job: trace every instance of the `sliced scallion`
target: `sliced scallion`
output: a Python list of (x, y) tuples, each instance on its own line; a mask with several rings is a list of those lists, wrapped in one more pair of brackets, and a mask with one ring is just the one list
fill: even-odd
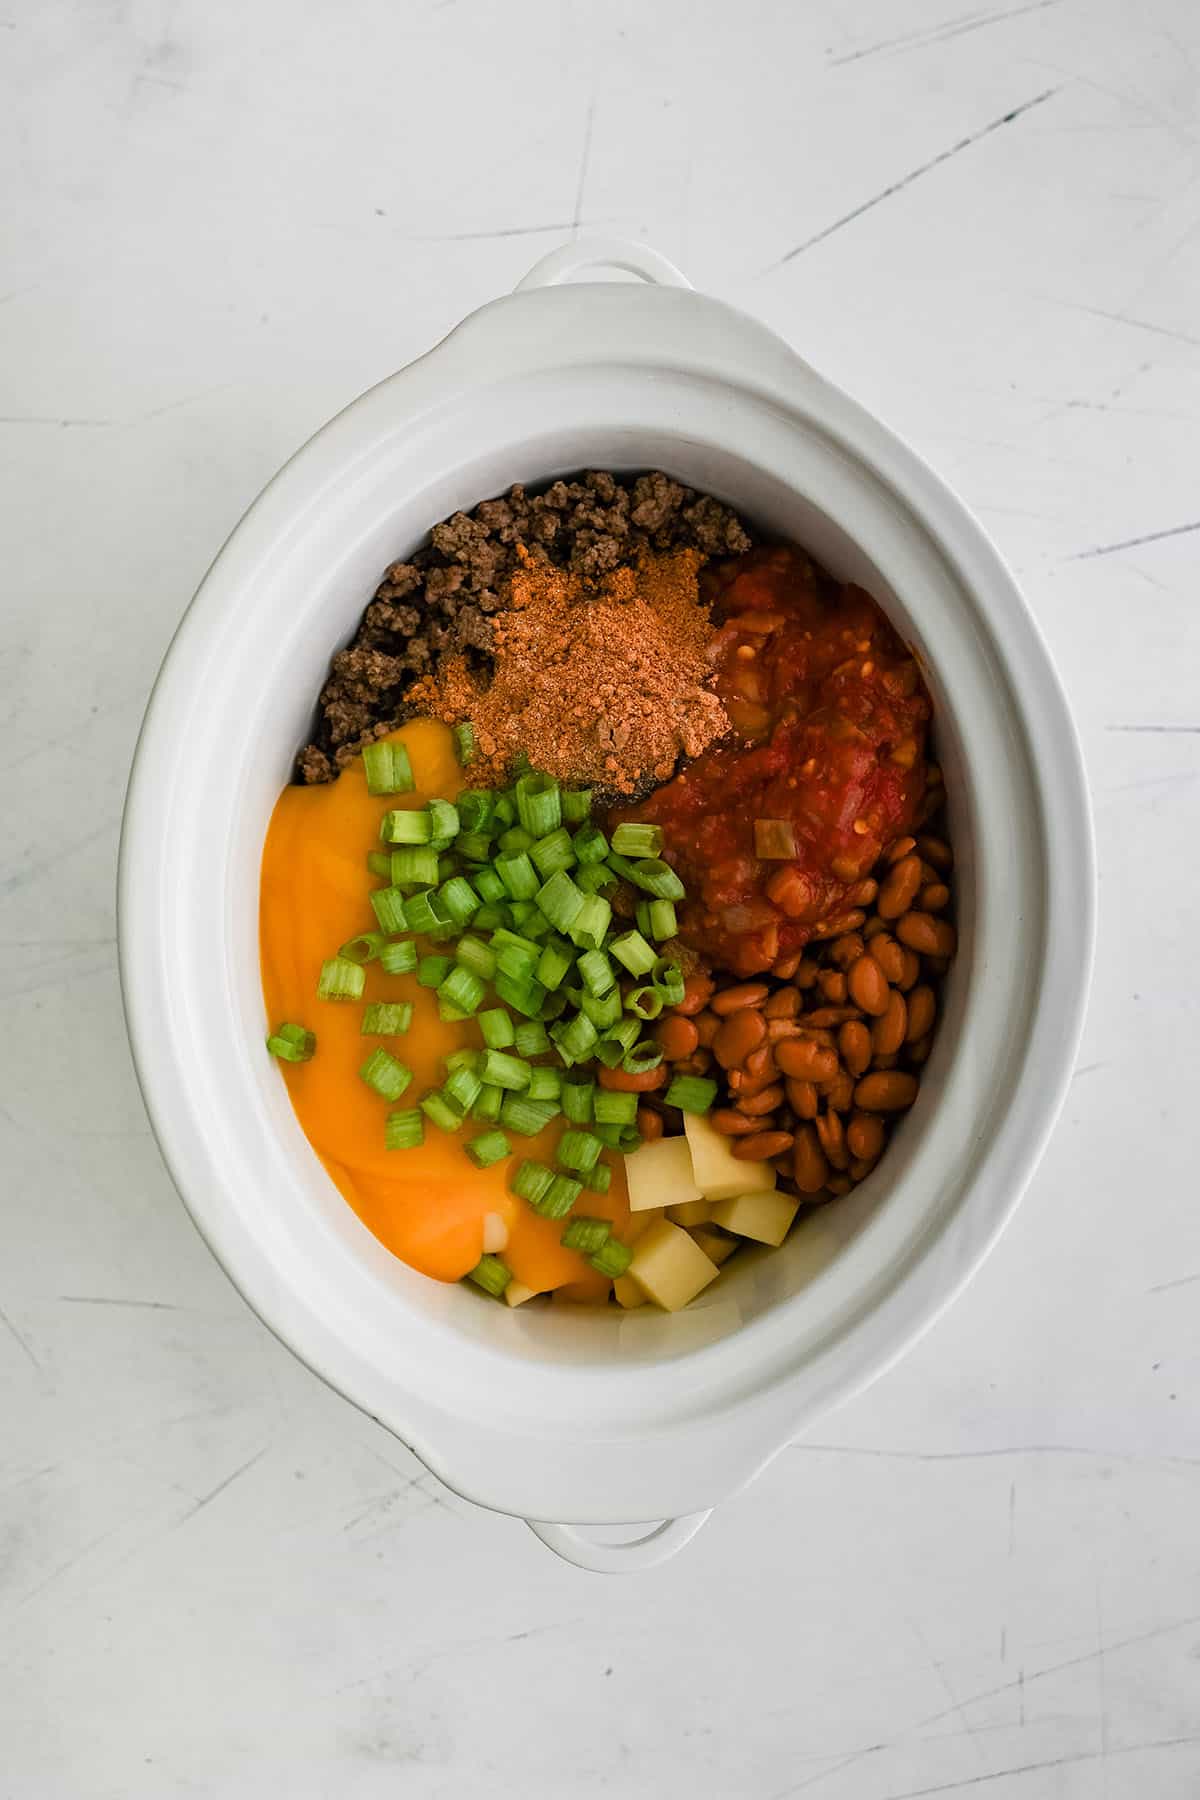
[(593, 1098), (596, 1092), (596, 1083), (585, 1077), (576, 1077), (569, 1074), (563, 1077), (561, 1093), (563, 1113), (571, 1123), (589, 1123), (593, 1117)]
[(325, 1000), (340, 1001), (356, 1000), (362, 997), (365, 985), (365, 970), (360, 964), (339, 955), (323, 962), (317, 988), (318, 997)]
[(403, 744), (377, 741), (364, 747), (362, 757), (368, 792), (377, 796), (414, 791), (415, 783), (407, 750)]
[(492, 1296), (500, 1298), (512, 1279), (512, 1272), (502, 1260), (493, 1255), (484, 1255), (476, 1266), (468, 1272), (466, 1278)]
[(543, 1198), (555, 1178), (554, 1170), (533, 1159), (523, 1159), (510, 1178), (510, 1185), (513, 1192), (534, 1206)]
[(577, 1217), (572, 1219), (563, 1231), (561, 1240), (564, 1247), (589, 1255), (594, 1255), (607, 1241), (611, 1233), (611, 1221), (585, 1217)]
[(380, 951), (379, 957), (380, 965), (384, 972), (394, 975), (400, 975), (415, 972), (418, 960), (416, 946), (411, 940), (406, 939), (390, 942), (385, 942)]
[(462, 767), (468, 766), (475, 756), (475, 731), (470, 721), (463, 721), (453, 726), (453, 735), (457, 759)]
[(478, 1097), (483, 1084), (475, 1068), (460, 1066), (450, 1071), (442, 1087), (442, 1094), (456, 1109), (461, 1117), (467, 1113)]
[(618, 1240), (610, 1236), (588, 1259), (590, 1266), (599, 1273), (614, 1279), (618, 1278), (626, 1273), (633, 1259), (633, 1251)]
[(493, 1122), (499, 1119), (504, 1091), (498, 1087), (483, 1083), (471, 1109), (471, 1118), (483, 1122)]
[(700, 1115), (707, 1113), (712, 1105), (717, 1093), (717, 1083), (704, 1077), (689, 1075), (678, 1075), (673, 1079), (664, 1096), (666, 1104), (687, 1112)]
[(503, 1131), (497, 1129), (480, 1134), (466, 1142), (464, 1147), (467, 1155), (479, 1168), (487, 1168), (511, 1154), (511, 1146)]
[(610, 952), (635, 979), (653, 970), (657, 954), (638, 930), (630, 930), (613, 940), (608, 947)]
[(496, 970), (497, 962), (494, 950), (480, 938), (468, 934), (460, 938), (455, 946), (454, 960), (485, 982), (493, 980)]
[(485, 995), (486, 989), (483, 979), (461, 964), (455, 964), (438, 987), (439, 996), (454, 1006), (459, 1007), (464, 1015), (472, 1015), (477, 1011)]
[(413, 1012), (412, 1002), (371, 1002), (365, 1007), (360, 1027), (360, 1034), (388, 1036), (404, 1034), (410, 1029)]
[(633, 864), (629, 875), (635, 884), (654, 897), (676, 901), (684, 899), (686, 891), (682, 882), (670, 865), (658, 858), (646, 858)]
[(663, 831), (658, 825), (631, 822), (619, 824), (613, 832), (611, 842), (613, 850), (623, 856), (631, 858), (658, 858), (663, 846)]
[(386, 940), (384, 934), (377, 932), (364, 932), (349, 940), (340, 947), (338, 953), (339, 957), (361, 964), (366, 964), (378, 958)]
[(424, 1143), (424, 1119), (419, 1109), (398, 1110), (388, 1115), (385, 1124), (385, 1149), (396, 1150), (418, 1147)]
[(537, 904), (557, 931), (568, 932), (583, 910), (586, 898), (565, 870), (559, 870), (536, 893)]
[(369, 899), (381, 930), (389, 935), (409, 930), (406, 913), (404, 896), (400, 888), (390, 885), (369, 891)]
[(594, 1117), (597, 1124), (618, 1125), (632, 1124), (636, 1121), (638, 1094), (598, 1088), (594, 1100)]
[(502, 1103), (499, 1117), (501, 1124), (520, 1135), (533, 1136), (542, 1131), (559, 1112), (559, 1102), (550, 1100), (534, 1101), (522, 1094), (507, 1092)]
[(524, 1058), (530, 1058), (548, 1052), (551, 1046), (545, 1027), (539, 1020), (523, 1020), (515, 1028), (515, 1045), (518, 1055)]
[(564, 1174), (554, 1174), (548, 1186), (538, 1199), (528, 1201), (533, 1210), (541, 1216), (554, 1219), (566, 1217), (582, 1191), (581, 1181)]
[(561, 795), (562, 816), (567, 823), (576, 824), (587, 820), (590, 814), (592, 798), (592, 789), (564, 790)]
[(462, 1117), (451, 1102), (439, 1091), (435, 1090), (426, 1094), (419, 1102), (420, 1109), (432, 1123), (445, 1132), (457, 1131), (462, 1122)]
[(515, 785), (515, 795), (518, 813), (522, 826), (536, 839), (543, 839), (560, 827), (562, 815), (559, 783), (555, 778), (531, 772), (520, 777)]
[(396, 1101), (401, 1097), (413, 1079), (412, 1071), (381, 1046), (372, 1051), (359, 1070), (360, 1078), (382, 1098), (389, 1101)]
[(577, 1174), (585, 1174), (595, 1167), (603, 1147), (599, 1138), (587, 1130), (568, 1130), (563, 1133), (556, 1150), (556, 1158), (561, 1167)]
[(489, 1048), (485, 1052), (478, 1066), (478, 1071), (483, 1082), (512, 1091), (522, 1091), (528, 1088), (531, 1073), (529, 1064), (499, 1049)]
[(380, 825), (380, 836), (383, 841), (395, 846), (423, 846), (429, 844), (434, 835), (431, 816), (427, 810), (412, 810), (403, 809), (386, 812)]
[(313, 1032), (302, 1026), (290, 1022), (281, 1024), (266, 1040), (266, 1045), (271, 1054), (280, 1060), (295, 1063), (302, 1063), (312, 1059), (316, 1046), (316, 1038)]
[(497, 1007), (480, 1012), (477, 1017), (485, 1045), (494, 1049), (504, 1049), (513, 1044), (515, 1040), (515, 1032), (512, 1020), (504, 1008)]
[(450, 956), (430, 954), (419, 958), (416, 971), (418, 983), (423, 987), (435, 989), (439, 987), (453, 966), (453, 960)]

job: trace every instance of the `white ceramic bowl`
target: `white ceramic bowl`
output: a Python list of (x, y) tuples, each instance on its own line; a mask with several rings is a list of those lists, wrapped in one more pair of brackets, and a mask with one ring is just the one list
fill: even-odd
[[(127, 1018), (145, 1100), (166, 1161), (197, 1225), (252, 1307), (311, 1368), (404, 1441), (452, 1489), (480, 1504), (529, 1519), (547, 1543), (584, 1567), (636, 1567), (663, 1558), (807, 1424), (891, 1363), (961, 1287), (996, 1237), (1033, 1169), (1066, 1091), (1081, 1024), (1093, 939), (1093, 859), (1084, 773), (1070, 717), (1043, 642), (1008, 572), (978, 524), (911, 450), (754, 320), (692, 291), (672, 267), (640, 247), (585, 243), (554, 253), (516, 291), (470, 317), (430, 354), (355, 401), (291, 460), (254, 504), (209, 571), (168, 653), (150, 703), (130, 780), (120, 866), (120, 953)], [(413, 1272), (383, 1249), (346, 1205), (303, 1138), (277, 1071), (266, 1055), (256, 936), (260, 852), (269, 815), (308, 727), (330, 655), (350, 634), (385, 565), (414, 548), (434, 521), (506, 488), (582, 468), (663, 468), (808, 548), (839, 577), (857, 579), (882, 601), (929, 671), (956, 846), (961, 945), (920, 1098), (873, 1177), (801, 1225), (780, 1251), (746, 1253), (684, 1314), (501, 1307)], [(578, 268), (634, 269), (647, 281), (555, 285)], [(616, 1546), (579, 1526), (665, 1519)]]

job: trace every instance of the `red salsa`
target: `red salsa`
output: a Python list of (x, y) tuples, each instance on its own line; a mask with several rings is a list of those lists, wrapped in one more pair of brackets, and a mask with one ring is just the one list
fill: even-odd
[(659, 823), (690, 895), (680, 914), (680, 937), (709, 961), (744, 975), (758, 973), (797, 955), (806, 943), (858, 904), (857, 890), (889, 841), (913, 828), (925, 785), (925, 741), (931, 709), (916, 663), (868, 593), (852, 584), (838, 586), (820, 574), (801, 551), (786, 546), (748, 553), (715, 574), (715, 615), (721, 622), (711, 648), (715, 689), (730, 716), (734, 732), (642, 802), (616, 815)]

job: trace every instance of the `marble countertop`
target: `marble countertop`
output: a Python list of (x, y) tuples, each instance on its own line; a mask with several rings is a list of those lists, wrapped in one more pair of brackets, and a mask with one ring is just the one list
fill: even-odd
[[(1200, 769), (1200, 17), (1192, 0), (811, 0), (808, 5), (436, 0), (432, 4), (16, 0), (0, 20), (0, 445), (3, 455), (0, 1155), (0, 1794), (9, 1800), (590, 1798), (1087, 1800), (1200, 1794), (1200, 1198), (1198, 1194)], [(562, 239), (591, 229), (648, 240), (707, 288), (762, 318), (913, 442), (977, 511), (1015, 569), (1061, 668), (1086, 745), (1101, 860), (1099, 959), (1080, 1065), (1062, 1121), (1017, 1218), (965, 1297), (897, 1368), (781, 1457), (666, 1568), (606, 1582), (557, 1563), (520, 1524), (474, 1510), (297, 1364), (249, 1313), (187, 1222), (150, 1137), (124, 1043), (114, 944), (114, 858), (126, 772), (149, 684), (191, 592), (244, 507), (290, 451), (348, 398), (416, 355)]]

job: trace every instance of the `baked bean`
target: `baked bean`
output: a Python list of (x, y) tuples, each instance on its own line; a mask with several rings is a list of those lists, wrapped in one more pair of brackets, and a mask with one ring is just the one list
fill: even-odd
[(748, 1135), (761, 1129), (760, 1121), (739, 1111), (728, 1108), (717, 1108), (708, 1115), (715, 1130), (723, 1135), (730, 1136), (739, 1136)]
[(800, 1194), (815, 1194), (825, 1186), (829, 1176), (829, 1167), (812, 1124), (806, 1124), (796, 1133), (792, 1156), (792, 1178)]
[(890, 867), (909, 855), (916, 848), (916, 838), (906, 835), (895, 840), (884, 853), (883, 861)]
[(913, 1075), (895, 1069), (868, 1074), (858, 1082), (854, 1096), (856, 1105), (864, 1111), (887, 1113), (906, 1110), (912, 1105), (917, 1095), (918, 1081)]
[(699, 1034), (696, 1026), (690, 1018), (678, 1015), (667, 1015), (657, 1022), (654, 1029), (654, 1037), (667, 1061), (675, 1062), (691, 1055), (699, 1045)]
[(921, 891), (919, 897), (919, 906), (922, 911), (934, 913), (944, 910), (948, 906), (950, 899), (950, 889), (946, 884), (936, 881), (925, 886)]
[(819, 1105), (816, 1087), (811, 1081), (788, 1078), (785, 1083), (785, 1091), (791, 1107), (801, 1120), (810, 1120), (816, 1117)]
[(722, 1018), (739, 1011), (761, 1007), (769, 995), (770, 990), (765, 983), (741, 983), (725, 989), (713, 996), (711, 1010)]
[(633, 1074), (619, 1067), (611, 1069), (601, 1066), (597, 1074), (598, 1085), (611, 1091), (640, 1093), (652, 1091), (666, 1085), (668, 1078), (668, 1068), (661, 1063), (654, 1068)]
[(863, 929), (863, 938), (867, 944), (873, 943), (878, 937), (887, 933), (887, 923), (876, 914), (869, 919)]
[(856, 882), (850, 889), (846, 897), (849, 904), (858, 907), (868, 907), (873, 904), (877, 897), (879, 886), (878, 882), (871, 876)]
[(840, 1175), (830, 1175), (826, 1185), (828, 1192), (835, 1197), (841, 1197), (850, 1192), (853, 1185), (852, 1178), (848, 1174)]
[(871, 940), (871, 954), (879, 965), (888, 981), (893, 984), (899, 983), (904, 971), (904, 949), (889, 935), (883, 935)]
[(856, 931), (834, 941), (830, 949), (830, 958), (841, 970), (846, 971), (863, 952), (865, 945), (863, 937)]
[(777, 1083), (779, 1079), (778, 1073), (772, 1065), (763, 1073), (753, 1076), (744, 1071), (730, 1071), (726, 1077), (731, 1093), (739, 1097), (735, 1103), (739, 1104), (742, 1097), (749, 1098), (759, 1095), (766, 1089)]
[(946, 921), (934, 918), (925, 913), (913, 912), (900, 919), (896, 929), (896, 934), (902, 944), (914, 951), (925, 955), (950, 957), (954, 952), (956, 937), (953, 926)]
[(801, 963), (802, 956), (801, 952), (794, 952), (785, 957), (778, 958), (772, 966), (772, 974), (782, 981), (788, 981), (794, 976)]
[(848, 993), (847, 978), (840, 970), (824, 970), (818, 980), (817, 986), (822, 997), (827, 1003), (839, 1005), (846, 1002)]
[(736, 1104), (737, 1109), (750, 1117), (760, 1118), (775, 1111), (783, 1102), (785, 1095), (782, 1084), (775, 1082), (752, 1095), (741, 1094), (738, 1098)]
[(764, 1076), (773, 1077), (775, 1070), (774, 1059), (769, 1043), (763, 1043), (746, 1058), (743, 1071), (747, 1077), (756, 1080)]
[(936, 1003), (933, 989), (925, 984), (913, 988), (907, 999), (907, 1015), (905, 1041), (911, 1044), (924, 1037), (931, 1031), (936, 1014)]
[(870, 953), (864, 953), (852, 966), (847, 979), (850, 995), (854, 1003), (865, 1012), (876, 1017), (882, 1015), (887, 1009), (889, 1002), (889, 987), (881, 966)]
[(708, 1010), (704, 1010), (694, 1015), (693, 1019), (698, 1035), (700, 1046), (710, 1049), (720, 1025), (720, 1021), (715, 1014)]
[(932, 1040), (930, 1036), (925, 1036), (912, 1044), (908, 1050), (908, 1060), (915, 1066), (921, 1066), (928, 1058), (932, 1045)]
[(793, 977), (796, 988), (801, 991), (807, 991), (815, 985), (819, 972), (819, 967), (812, 959), (802, 958)]
[(862, 1017), (859, 1010), (852, 1006), (819, 1008), (804, 1016), (801, 1022), (805, 1027), (833, 1029), (848, 1021)]
[(877, 908), (880, 917), (890, 920), (897, 919), (906, 912), (913, 902), (920, 886), (921, 866), (920, 858), (911, 853), (902, 858), (891, 867), (879, 892)]
[(870, 1030), (861, 1021), (849, 1021), (840, 1028), (838, 1035), (838, 1047), (842, 1062), (849, 1073), (856, 1078), (865, 1072), (871, 1060), (872, 1048), (872, 1039)]
[(745, 1006), (737, 1010), (727, 1011), (713, 1042), (712, 1051), (720, 1065), (727, 1070), (742, 1066), (749, 1054), (766, 1040), (767, 1026), (761, 1012)]
[(926, 777), (927, 789), (918, 808), (916, 821), (918, 825), (923, 826), (933, 821), (941, 810), (944, 803), (944, 797), (939, 784), (930, 784), (930, 770), (927, 770)]
[(907, 1006), (903, 994), (898, 991), (890, 991), (887, 1007), (884, 1013), (877, 1017), (871, 1029), (872, 1048), (876, 1057), (895, 1054), (903, 1043), (907, 1025)]
[(800, 1009), (800, 995), (795, 987), (784, 987), (779, 989), (769, 997), (763, 1008), (764, 1016), (769, 1020), (794, 1018)]
[(827, 1108), (834, 1112), (848, 1112), (853, 1104), (854, 1080), (848, 1073), (836, 1076), (833, 1081), (825, 1085), (823, 1092)]
[(760, 1131), (740, 1138), (732, 1145), (732, 1154), (736, 1159), (754, 1162), (763, 1162), (778, 1156), (792, 1148), (795, 1137), (789, 1132), (777, 1130), (773, 1131)]
[(773, 1044), (779, 1041), (801, 1035), (803, 1028), (798, 1020), (774, 1018), (767, 1021), (768, 1043)]
[(787, 1040), (775, 1046), (775, 1058), (777, 1065), (782, 1072), (797, 1079), (818, 1082), (833, 1079), (839, 1069), (836, 1054), (818, 1043), (804, 1040)]
[(663, 1136), (663, 1121), (661, 1115), (648, 1107), (639, 1107), (636, 1116), (637, 1128), (644, 1142), (654, 1142)]
[(849, 1165), (848, 1173), (851, 1179), (855, 1183), (862, 1181), (871, 1171), (874, 1166), (873, 1162), (856, 1159), (852, 1158)]
[(846, 1128), (846, 1143), (852, 1157), (868, 1164), (873, 1163), (882, 1152), (885, 1140), (885, 1126), (878, 1116), (857, 1110), (851, 1116)]
[(866, 913), (860, 909), (852, 909), (838, 914), (817, 925), (813, 931), (813, 939), (825, 939), (838, 937), (849, 931), (856, 931), (865, 923)]
[(905, 948), (903, 952), (904, 960), (904, 966), (896, 985), (902, 992), (907, 993), (916, 984), (921, 971), (920, 962), (915, 952), (911, 949)]
[(875, 1069), (884, 1070), (890, 1069), (896, 1066), (899, 1060), (898, 1054), (892, 1053), (883, 1053), (874, 1056), (873, 1065)]
[(845, 1171), (850, 1160), (846, 1150), (842, 1122), (837, 1113), (828, 1113), (820, 1116), (813, 1122), (819, 1143), (827, 1161), (833, 1168)]
[(700, 1012), (707, 1006), (715, 985), (711, 976), (704, 974), (692, 974), (684, 979), (684, 997), (673, 1010), (684, 1016), (692, 1016)]
[(953, 865), (953, 856), (949, 845), (941, 838), (929, 835), (923, 835), (916, 840), (916, 847), (927, 862), (940, 871), (948, 871)]
[(711, 1068), (713, 1059), (709, 1050), (697, 1049), (691, 1056), (684, 1058), (673, 1064), (669, 1073), (706, 1075)]

